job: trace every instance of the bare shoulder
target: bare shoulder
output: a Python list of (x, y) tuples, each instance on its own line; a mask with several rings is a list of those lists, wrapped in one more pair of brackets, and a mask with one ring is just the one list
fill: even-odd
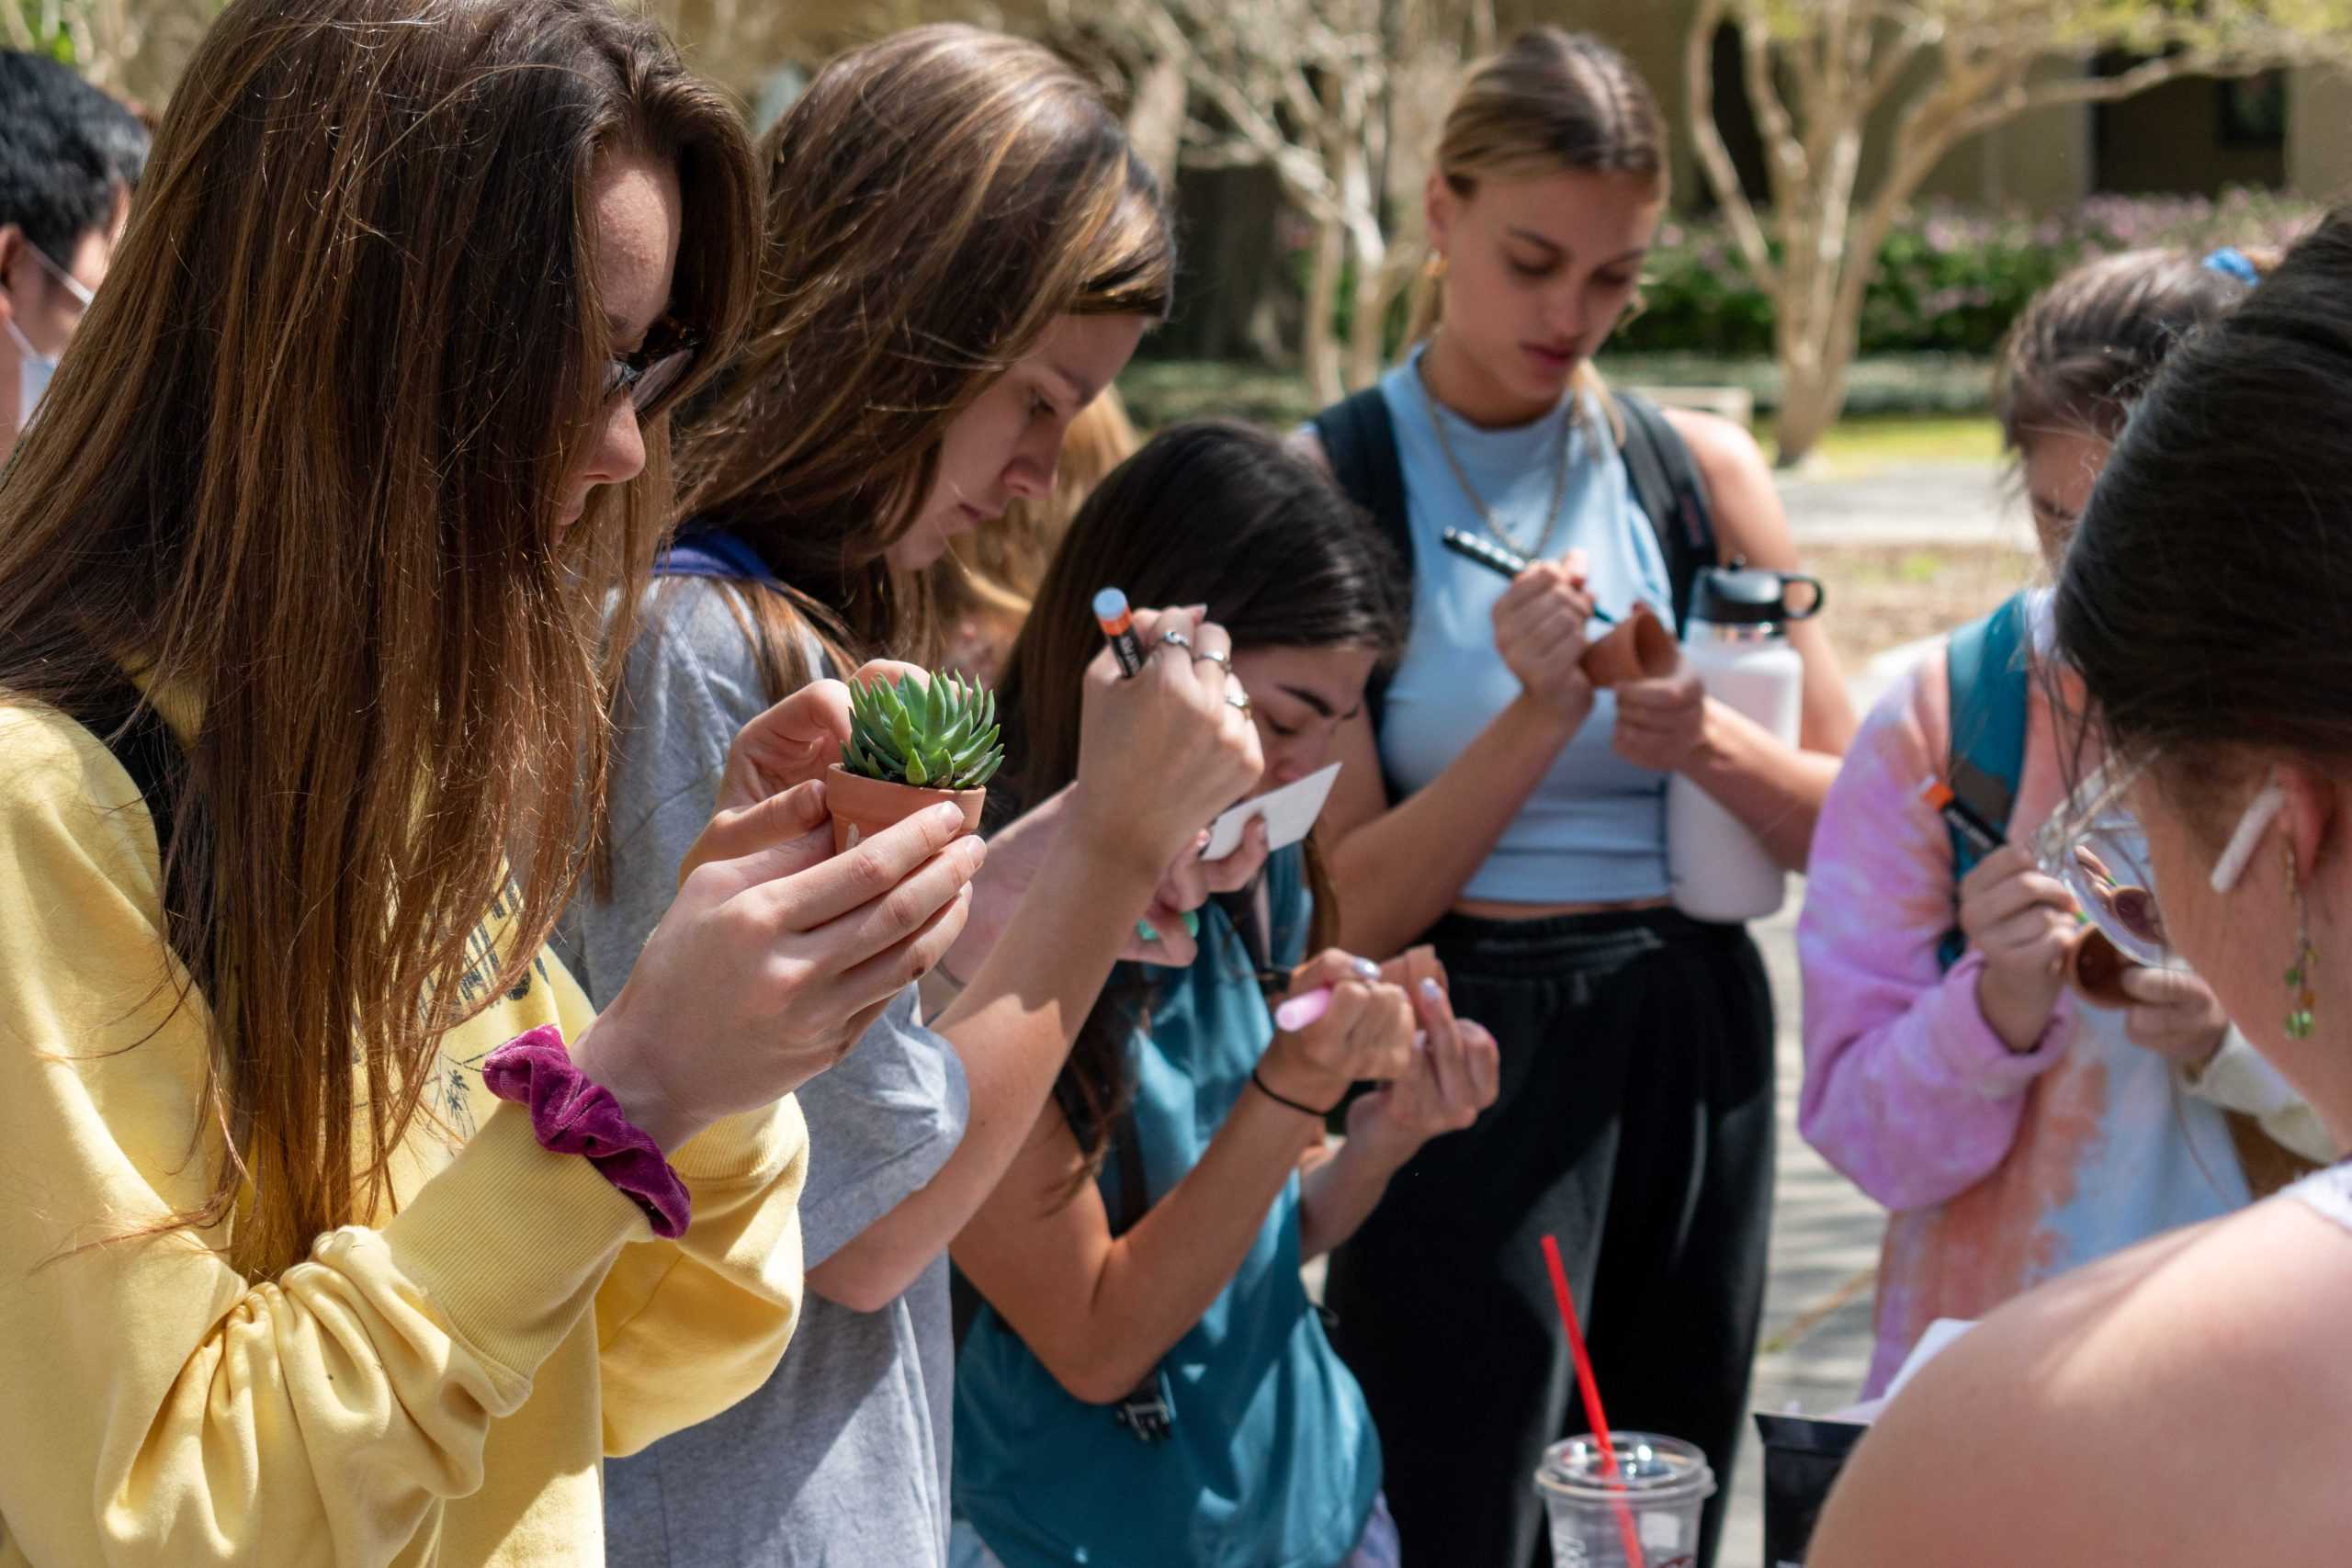
[(1741, 557), (1759, 565), (1788, 570), (1797, 565), (1795, 546), (1769, 464), (1754, 436), (1739, 423), (1706, 412), (1668, 407), (1663, 410), (1669, 423), (1684, 440), (1704, 482), (1723, 558)]
[(1690, 449), (1704, 476), (1713, 481), (1719, 471), (1727, 475), (1736, 472), (1770, 479), (1770, 467), (1758, 442), (1747, 428), (1720, 414), (1660, 403), (1660, 412)]
[(2352, 1359), (2343, 1356), (2352, 1285), (2352, 1235), (2293, 1201), (2278, 1201), (2154, 1240), (2031, 1292), (1994, 1314), (1924, 1371), (1856, 1451), (1826, 1514), (1808, 1562), (1823, 1568), (1899, 1562), (1925, 1568), (1999, 1562), (2030, 1568), (2105, 1561), (2163, 1568), (2222, 1562), (2338, 1561), (2352, 1532), (2352, 1493), (2337, 1484), (2342, 1450), (2352, 1438)]

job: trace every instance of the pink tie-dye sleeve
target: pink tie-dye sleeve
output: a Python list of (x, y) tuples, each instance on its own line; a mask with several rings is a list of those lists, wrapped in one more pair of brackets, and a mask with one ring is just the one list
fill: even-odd
[(1947, 829), (1919, 795), (1921, 785), (1942, 770), (1947, 741), (1944, 665), (1940, 652), (1928, 657), (1875, 708), (1854, 740), (1819, 818), (1797, 939), (1803, 971), (1804, 1073), (1798, 1120), (1802, 1134), (1829, 1162), (1891, 1211), (1939, 1205), (1972, 1187), (1999, 1165), (2016, 1136), (2028, 1084), (2062, 1057), (2072, 1003), (2064, 997), (2032, 1053), (2010, 1052), (1984, 1020), (1975, 995), (1984, 959), (1973, 951), (1943, 975), (1936, 950), (1955, 919), (1951, 856)]

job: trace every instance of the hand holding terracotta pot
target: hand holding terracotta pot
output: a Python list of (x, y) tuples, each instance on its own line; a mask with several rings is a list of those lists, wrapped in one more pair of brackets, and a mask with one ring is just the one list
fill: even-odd
[(2124, 955), (2112, 941), (2096, 927), (2085, 926), (2067, 954), (2065, 974), (2068, 983), (2086, 1002), (2107, 1010), (2122, 1010), (2133, 1005), (2133, 998), (2124, 986), (2125, 976), (2143, 966)]
[(1679, 662), (1679, 649), (1672, 633), (1648, 604), (1637, 601), (1621, 622), (1586, 648), (1579, 667), (1595, 688), (1610, 688), (1633, 681), (1659, 678), (1672, 673)]
[(949, 802), (962, 812), (967, 834), (978, 831), (987, 782), (1003, 763), (993, 694), (952, 674), (920, 681), (910, 672), (895, 682), (864, 680), (851, 690), (851, 735), (825, 779), (837, 853), (930, 807)]

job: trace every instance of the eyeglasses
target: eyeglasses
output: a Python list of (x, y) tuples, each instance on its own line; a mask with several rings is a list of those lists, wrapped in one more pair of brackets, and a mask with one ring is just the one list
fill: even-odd
[[(2030, 848), (2041, 868), (2073, 891), (2084, 918), (2108, 936), (2125, 955), (2143, 964), (2164, 964), (2170, 953), (2144, 837), (2125, 801), (2143, 773), (2143, 763), (2122, 765), (2106, 764), (2090, 775), (2035, 834)], [(2285, 795), (2276, 782), (2267, 782), (2247, 806), (2211, 873), (2209, 884), (2215, 894), (2230, 893), (2242, 879), (2257, 846), (2284, 807)]]
[(2109, 938), (2126, 956), (2143, 964), (2164, 964), (2168, 951), (2143, 836), (2125, 800), (2141, 769), (2104, 765), (2088, 777), (2035, 834), (2030, 848), (2041, 870), (2068, 887), (2083, 918)]
[(650, 329), (643, 345), (632, 353), (608, 361), (604, 391), (606, 401), (628, 396), (640, 419), (650, 418), (686, 378), (703, 344), (699, 333), (666, 314)]

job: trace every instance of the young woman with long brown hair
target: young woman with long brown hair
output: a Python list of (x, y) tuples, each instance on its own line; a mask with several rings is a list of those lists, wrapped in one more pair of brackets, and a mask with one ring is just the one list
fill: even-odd
[[(1095, 1007), (1018, 1161), (955, 1246), (956, 1260), (988, 1303), (963, 1346), (957, 1367), (957, 1512), (971, 1524), (957, 1563), (1036, 1568), (1110, 1561), (1134, 1568), (1394, 1567), (1398, 1541), (1379, 1499), (1381, 1442), (1301, 1283), (1300, 1266), (1348, 1235), (1423, 1142), (1465, 1124), (1495, 1094), (1494, 1042), (1475, 1024), (1454, 1021), (1439, 989), (1414, 999), (1396, 984), (1365, 982), (1355, 959), (1324, 949), (1338, 912), (1312, 895), (1307, 850), (1280, 851), (1253, 885), (1203, 909), (1198, 955), (1184, 966), (1126, 967)], [(1046, 579), (1008, 670), (1002, 714), (1022, 763), (1006, 786), (1012, 804), (1053, 796), (1080, 770), (1075, 678), (1094, 649), (1090, 598), (1101, 581), (1122, 581), (1159, 601), (1204, 603), (1231, 634), (1234, 673), (1250, 689), (1273, 789), (1321, 769), (1375, 665), (1394, 656), (1404, 628), (1393, 566), (1366, 520), (1309, 464), (1248, 427), (1205, 421), (1165, 431), (1112, 475), (1083, 507)], [(1267, 993), (1334, 986), (1331, 1012), (1296, 1030), (1277, 1029)], [(1325, 1149), (1323, 1114), (1363, 1078), (1389, 1081), (1350, 1109), (1344, 1146)], [(1442, 1541), (1414, 1548), (1442, 1560)]]
[[(689, 511), (680, 554), (720, 570), (664, 581), (649, 598), (650, 626), (629, 658), (610, 820), (608, 896), (576, 909), (569, 941), (593, 998), (617, 982), (674, 884), (696, 819), (725, 785), (732, 730), (829, 664), (936, 651), (921, 577), (955, 533), (1049, 489), (1067, 424), (1115, 375), (1170, 300), (1174, 260), (1158, 187), (1094, 90), (1043, 49), (967, 27), (931, 27), (898, 35), (832, 62), (763, 141), (769, 197), (751, 332), (684, 438)], [(1180, 611), (1146, 628), (1178, 632), (1138, 680), (1116, 682), (1107, 652), (1086, 695), (1085, 788), (1062, 804), (1055, 849), (984, 962), (959, 966), (964, 994), (925, 1029), (912, 987), (804, 1104), (812, 1130), (812, 1179), (801, 1209), (812, 1299), (792, 1353), (761, 1392), (724, 1416), (611, 1470), (607, 1517), (616, 1562), (939, 1563), (946, 1552), (952, 1337), (945, 1248), (1013, 1158), (1083, 1018), (1172, 859), (1259, 774), (1256, 736), (1226, 678), (1223, 630)]]
[[(1539, 28), (1473, 71), (1446, 118), (1426, 195), (1432, 273), (1419, 345), (1380, 385), (1317, 418), (1318, 444), (1360, 502), (1390, 516), (1411, 547), (1415, 631), (1378, 712), (1349, 725), (1339, 753), (1349, 761), (1324, 822), (1348, 947), (1384, 955), (1427, 933), (1453, 978), (1458, 1004), (1496, 1030), (1505, 1059), (1502, 1100), (1469, 1134), (1432, 1145), (1332, 1265), (1339, 1345), (1359, 1372), (1389, 1450), (1391, 1495), (1405, 1539), (1443, 1540), (1450, 1562), (1518, 1568), (1541, 1557), (1543, 1511), (1530, 1483), (1544, 1446), (1581, 1426), (1538, 1238), (1558, 1233), (1615, 1421), (1697, 1442), (1726, 1472), (1738, 1440), (1763, 1279), (1772, 1169), (1772, 1012), (1758, 954), (1740, 926), (1700, 923), (1670, 907), (1664, 801), (1671, 775), (1691, 779), (1794, 868), (1853, 721), (1828, 644), (1813, 624), (1791, 632), (1804, 664), (1802, 744), (1791, 747), (1708, 694), (1690, 671), (1598, 691), (1579, 670), (1589, 616), (1645, 602), (1680, 617), (1696, 571), (1721, 559), (1792, 570), (1795, 551), (1766, 466), (1747, 433), (1721, 420), (1612, 399), (1590, 366), (1630, 306), (1668, 195), (1665, 130), (1650, 93), (1623, 56), (1592, 38)], [(1632, 437), (1696, 470), (1668, 517), (1646, 517), (1628, 455)], [(1535, 563), (1511, 582), (1441, 547), (1445, 528), (1509, 540)], [(1395, 485), (1371, 483), (1374, 424)], [(1712, 1558), (1722, 1497), (1711, 1506), (1703, 1560)]]
[[(648, 25), (594, 0), (241, 0), (220, 16), (175, 94), (107, 283), (0, 484), (0, 1105), (9, 1172), (0, 1233), (0, 1562), (584, 1563), (601, 1556), (600, 1458), (707, 1416), (754, 1387), (796, 1322), (804, 1125), (789, 1097), (959, 931), (978, 856), (936, 812), (832, 860), (820, 788), (725, 795), (671, 908), (601, 1018), (541, 944), (571, 886), (579, 803), (598, 794), (604, 601), (640, 580), (667, 505), (665, 411), (743, 325), (757, 175), (738, 122)], [(836, 683), (763, 723), (804, 734), (841, 716)]]

